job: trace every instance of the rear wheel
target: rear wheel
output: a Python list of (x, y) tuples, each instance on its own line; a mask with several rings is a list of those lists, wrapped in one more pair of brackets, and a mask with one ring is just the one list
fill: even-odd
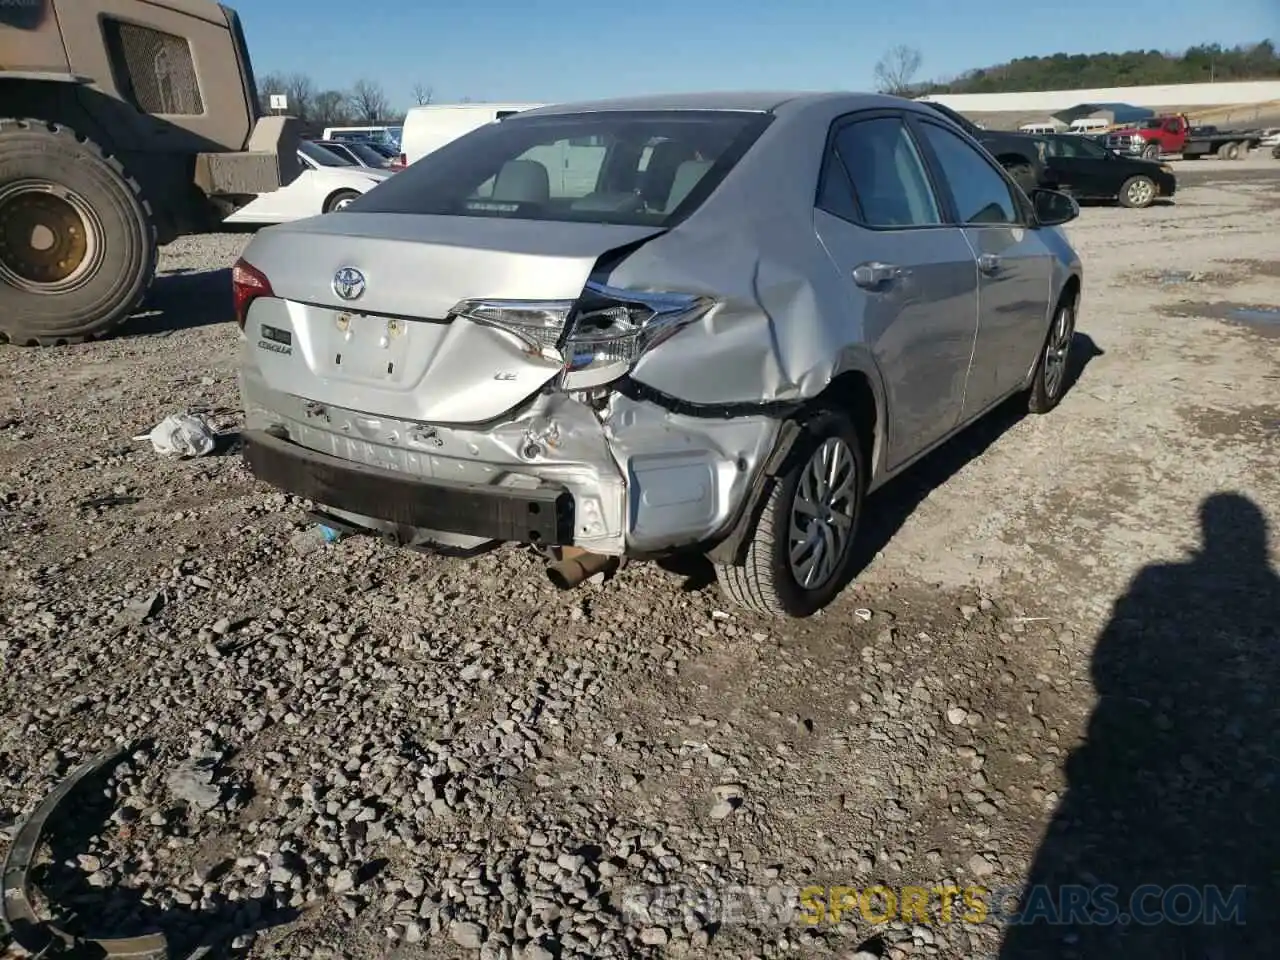
[(810, 616), (830, 603), (845, 585), (855, 558), (854, 545), (866, 482), (861, 444), (852, 423), (840, 413), (823, 413), (808, 422), (794, 449), (790, 467), (774, 484), (753, 529), (743, 565), (719, 565), (718, 576), (722, 591), (738, 606), (762, 614), (797, 618)]
[(1239, 155), (1239, 148), (1237, 144), (1233, 142), (1229, 142), (1221, 145), (1217, 151), (1217, 155), (1220, 159), (1229, 160), (1236, 160)]
[(1066, 391), (1070, 350), (1074, 336), (1076, 305), (1074, 299), (1065, 298), (1058, 305), (1040, 356), (1027, 399), (1027, 410), (1035, 414), (1047, 414), (1058, 405)]
[(327, 199), (323, 212), (327, 213), (339, 211), (361, 196), (358, 191), (350, 190), (341, 190), (336, 192)]
[(0, 119), (0, 283), (5, 289), (5, 308), (0, 314), (0, 338), (19, 345), (46, 345), (75, 342), (103, 335), (125, 320), (141, 301), (155, 273), (156, 232), (138, 184), (127, 177), (121, 165), (93, 143), (63, 127), (32, 120)]
[(1157, 193), (1156, 185), (1152, 179), (1144, 175), (1138, 175), (1128, 179), (1122, 186), (1118, 197), (1119, 201), (1123, 206), (1131, 208), (1142, 208), (1149, 207), (1155, 200)]

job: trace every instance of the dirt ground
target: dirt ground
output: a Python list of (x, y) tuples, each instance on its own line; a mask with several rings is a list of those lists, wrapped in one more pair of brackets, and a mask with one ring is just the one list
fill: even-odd
[[(514, 548), (466, 561), (416, 555), (362, 538), (304, 551), (299, 505), (254, 483), (229, 442), (211, 458), (170, 462), (134, 438), (171, 412), (202, 412), (230, 435), (237, 428), (236, 338), (222, 285), (243, 235), (187, 239), (169, 248), (149, 311), (115, 340), (64, 349), (0, 348), (0, 820), (12, 825), (82, 760), (119, 741), (142, 744), (59, 828), (41, 879), (51, 902), (97, 936), (163, 928), (177, 957), (202, 944), (256, 957), (833, 956), (1223, 958), (1279, 956), (1280, 766), (1279, 539), (1265, 527), (1280, 515), (1280, 161), (1180, 163), (1177, 202), (1140, 211), (1090, 206), (1068, 230), (1086, 265), (1074, 387), (1052, 416), (1022, 419), (1003, 411), (950, 444), (868, 503), (868, 567), (844, 597), (816, 619), (792, 626), (731, 614), (702, 570), (631, 566), (611, 582), (557, 594), (533, 557)], [(1018, 926), (942, 908), (939, 887), (958, 886), (990, 906), (1027, 883), (1116, 885), (1123, 906), (1137, 884), (1183, 885), (1184, 898), (1247, 886), (1241, 924), (1086, 922)], [(928, 918), (903, 910), (904, 887), (928, 890)]]

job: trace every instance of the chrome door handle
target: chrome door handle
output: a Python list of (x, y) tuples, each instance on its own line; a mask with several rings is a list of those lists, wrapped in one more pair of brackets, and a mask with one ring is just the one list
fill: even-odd
[(990, 274), (994, 274), (1000, 269), (1002, 261), (1000, 257), (994, 254), (986, 253), (979, 256), (978, 261), (979, 268), (983, 273)]
[(904, 274), (900, 267), (880, 262), (870, 262), (856, 266), (852, 272), (854, 282), (859, 286), (865, 288), (877, 287), (887, 283)]

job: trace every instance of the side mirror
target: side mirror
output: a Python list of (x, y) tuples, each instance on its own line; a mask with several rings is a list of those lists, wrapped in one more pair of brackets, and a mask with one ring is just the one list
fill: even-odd
[(1079, 205), (1073, 198), (1059, 191), (1040, 188), (1030, 191), (1037, 221), (1042, 226), (1058, 226), (1076, 219), (1080, 213)]

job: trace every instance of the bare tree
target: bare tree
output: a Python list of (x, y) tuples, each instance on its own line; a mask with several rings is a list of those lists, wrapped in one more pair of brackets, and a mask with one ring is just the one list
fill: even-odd
[(418, 105), (426, 105), (432, 102), (434, 92), (432, 87), (419, 82), (414, 85), (412, 92), (413, 97)]
[(312, 109), (314, 120), (325, 125), (337, 125), (344, 124), (349, 118), (349, 96), (341, 91), (333, 90), (324, 90), (315, 95)]
[(258, 97), (261, 109), (264, 113), (270, 111), (270, 95), (285, 93), (286, 79), (281, 73), (269, 73), (258, 78)]
[(388, 99), (381, 85), (374, 81), (362, 78), (355, 83), (349, 96), (349, 100), (356, 118), (370, 124), (386, 118), (390, 108)]
[(312, 119), (316, 89), (312, 78), (305, 74), (296, 72), (283, 77), (283, 88), (280, 92), (284, 93), (288, 99), (287, 108), (287, 113), (304, 121)]
[(880, 92), (903, 97), (911, 96), (915, 89), (915, 80), (922, 63), (922, 56), (919, 50), (901, 43), (892, 48), (874, 65), (874, 77), (877, 88)]

